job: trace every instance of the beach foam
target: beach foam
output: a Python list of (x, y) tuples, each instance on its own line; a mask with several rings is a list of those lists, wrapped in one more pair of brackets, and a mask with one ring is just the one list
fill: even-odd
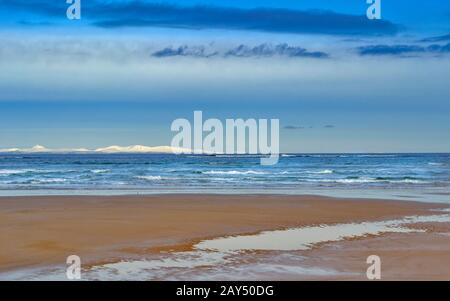
[(268, 173), (266, 172), (249, 170), (245, 171), (234, 170), (226, 171), (221, 171), (213, 170), (211, 171), (205, 171), (201, 173), (206, 174), (210, 174), (229, 175), (248, 175), (250, 174), (255, 175), (264, 175)]
[(160, 176), (136, 176), (136, 178), (150, 181), (157, 181), (162, 180), (162, 177)]

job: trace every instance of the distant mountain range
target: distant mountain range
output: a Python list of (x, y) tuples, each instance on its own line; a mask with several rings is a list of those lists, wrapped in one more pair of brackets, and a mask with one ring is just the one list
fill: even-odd
[(0, 153), (182, 153), (189, 153), (192, 151), (190, 149), (176, 148), (169, 146), (155, 146), (153, 147), (140, 145), (124, 146), (110, 146), (102, 148), (92, 149), (81, 148), (69, 149), (53, 149), (47, 148), (41, 145), (37, 145), (31, 148), (16, 148), (0, 149)]

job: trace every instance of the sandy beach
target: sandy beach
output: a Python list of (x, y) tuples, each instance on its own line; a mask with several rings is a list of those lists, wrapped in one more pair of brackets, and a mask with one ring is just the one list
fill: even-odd
[[(84, 267), (88, 267), (151, 256), (192, 251), (199, 242), (222, 237), (255, 234), (265, 231), (366, 222), (378, 222), (399, 219), (409, 216), (427, 216), (436, 215), (438, 210), (450, 207), (444, 204), (365, 199), (339, 199), (316, 196), (244, 195), (151, 195), (147, 196), (78, 196), (0, 197), (0, 274), (5, 275), (17, 270), (55, 265), (64, 265), (67, 255), (76, 254), (82, 258)], [(323, 242), (305, 250), (293, 250), (284, 253), (302, 257), (301, 265), (306, 268), (320, 268), (337, 272), (323, 275), (315, 275), (289, 273), (283, 275), (260, 272), (259, 279), (283, 280), (320, 279), (346, 279), (365, 280), (366, 259), (369, 254), (377, 254), (383, 258), (383, 279), (389, 280), (412, 279), (450, 279), (450, 222), (411, 222), (407, 227), (421, 232), (401, 233), (384, 233), (351, 237), (337, 241)], [(254, 254), (259, 254), (266, 259), (271, 258), (274, 253), (255, 250)], [(189, 272), (196, 272), (194, 267)]]

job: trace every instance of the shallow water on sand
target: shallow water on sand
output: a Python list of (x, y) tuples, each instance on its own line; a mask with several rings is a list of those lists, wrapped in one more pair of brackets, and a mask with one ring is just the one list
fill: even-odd
[[(436, 214), (428, 216), (411, 216), (396, 220), (311, 226), (307, 227), (272, 231), (267, 231), (252, 235), (242, 235), (218, 238), (202, 241), (194, 245), (192, 251), (162, 253), (150, 255), (138, 260), (133, 259), (93, 266), (83, 271), (83, 280), (219, 280), (256, 279), (261, 280), (268, 279), (289, 279), (316, 276), (333, 276), (341, 273), (329, 268), (307, 266), (303, 264), (304, 259), (300, 251), (307, 250), (320, 243), (338, 241), (370, 235), (379, 235), (383, 233), (400, 233), (423, 232), (423, 230), (408, 228), (406, 224), (432, 222), (450, 222), (450, 214)], [(61, 267), (18, 271), (0, 274), (0, 279), (35, 280), (65, 280), (65, 270)]]

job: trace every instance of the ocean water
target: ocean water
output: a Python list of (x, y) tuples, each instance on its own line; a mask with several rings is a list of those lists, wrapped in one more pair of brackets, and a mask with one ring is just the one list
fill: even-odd
[(391, 198), (410, 199), (450, 202), (450, 154), (286, 154), (280, 155), (279, 163), (272, 166), (260, 166), (260, 157), (247, 155), (220, 155), (214, 156), (196, 155), (148, 154), (0, 154), (0, 195), (67, 194), (116, 194), (188, 192), (241, 193), (266, 193), (317, 194), (338, 196), (371, 197), (387, 196)]

